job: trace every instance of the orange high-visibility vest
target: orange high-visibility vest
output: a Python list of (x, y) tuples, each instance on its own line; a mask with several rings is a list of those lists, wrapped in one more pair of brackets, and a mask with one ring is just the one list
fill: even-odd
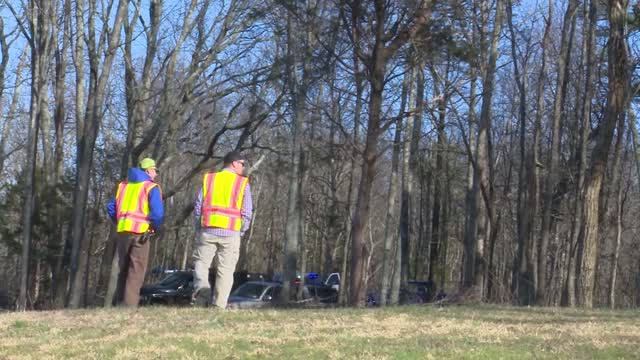
[(127, 232), (141, 234), (147, 232), (150, 226), (149, 211), (149, 191), (159, 185), (151, 181), (146, 181), (135, 183), (129, 183), (125, 181), (119, 184), (116, 196), (116, 204), (117, 232)]
[(242, 226), (242, 221), (241, 214), (244, 192), (248, 183), (248, 178), (236, 174), (230, 171), (223, 171), (215, 173), (205, 173), (203, 181), (203, 201), (201, 217), (201, 227), (212, 227), (226, 229), (234, 231), (240, 231)]

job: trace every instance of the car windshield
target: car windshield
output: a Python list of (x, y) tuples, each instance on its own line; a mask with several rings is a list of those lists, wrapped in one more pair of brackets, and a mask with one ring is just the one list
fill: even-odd
[(171, 287), (176, 287), (184, 283), (186, 279), (188, 276), (188, 274), (180, 273), (175, 273), (170, 275), (164, 279), (160, 282), (160, 285)]
[(253, 283), (246, 283), (236, 289), (232, 295), (236, 296), (249, 298), (256, 299), (260, 298), (265, 288), (265, 285)]
[(337, 274), (331, 274), (326, 281), (326, 284), (329, 286), (338, 285), (341, 283)]

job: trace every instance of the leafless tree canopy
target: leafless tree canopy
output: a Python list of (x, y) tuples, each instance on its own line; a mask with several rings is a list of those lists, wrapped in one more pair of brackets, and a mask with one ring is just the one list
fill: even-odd
[(637, 220), (640, 210), (640, 155), (635, 112), (640, 81), (638, 76), (640, 3), (627, 1), (399, 0), (277, 0), (0, 0), (0, 307), (23, 310), (110, 305), (114, 289), (114, 228), (104, 210), (118, 183), (143, 156), (157, 159), (166, 212), (166, 222), (152, 242), (147, 282), (159, 280), (153, 269), (189, 269), (195, 236), (193, 205), (204, 171), (220, 168), (223, 154), (236, 148), (248, 154), (255, 211), (252, 227), (243, 237), (238, 270), (284, 275), (283, 302), (298, 297), (288, 285), (300, 272), (341, 273), (340, 302), (363, 307), (369, 297), (384, 305), (415, 301), (407, 282), (415, 279), (433, 284), (426, 300), (441, 298), (522, 305), (636, 307), (640, 302), (640, 253)]

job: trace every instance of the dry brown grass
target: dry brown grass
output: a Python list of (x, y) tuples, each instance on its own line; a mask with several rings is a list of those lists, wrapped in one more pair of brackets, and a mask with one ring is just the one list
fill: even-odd
[(99, 309), (95, 310), (12, 313), (0, 315), (0, 359), (54, 358), (123, 359), (176, 359), (225, 358), (234, 359), (257, 358), (326, 359), (365, 358), (369, 359), (486, 358), (550, 358), (640, 358), (640, 312), (621, 311), (480, 306), (443, 308), (423, 307), (403, 307), (383, 309), (282, 310), (236, 311), (219, 312), (198, 308)]

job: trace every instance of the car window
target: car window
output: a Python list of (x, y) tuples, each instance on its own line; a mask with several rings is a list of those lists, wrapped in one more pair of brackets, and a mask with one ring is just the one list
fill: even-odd
[(340, 280), (338, 276), (338, 274), (332, 274), (327, 278), (326, 283), (326, 285), (329, 286), (338, 285), (340, 284)]
[(271, 286), (273, 287), (269, 287), (265, 293), (263, 300), (267, 301), (268, 297), (271, 297), (271, 301), (272, 300), (276, 299), (279, 295), (282, 288), (281, 286)]
[(264, 290), (265, 286), (261, 284), (253, 283), (245, 283), (234, 291), (235, 292), (231, 295), (250, 298), (255, 299), (259, 299), (262, 294)]
[(160, 285), (171, 287), (176, 287), (180, 285), (181, 285), (187, 281), (191, 280), (192, 276), (189, 274), (179, 273), (175, 273), (170, 275), (164, 279), (160, 282)]
[(272, 301), (277, 299), (279, 298), (282, 287), (280, 286), (275, 286), (269, 289), (269, 290), (271, 297)]

